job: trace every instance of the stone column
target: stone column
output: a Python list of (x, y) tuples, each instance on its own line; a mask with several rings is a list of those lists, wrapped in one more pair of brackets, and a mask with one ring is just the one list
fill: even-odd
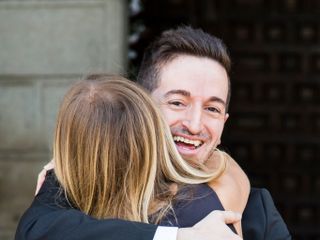
[(127, 39), (127, 4), (125, 0), (59, 0), (25, 1), (0, 1), (0, 240), (13, 239), (17, 223), (22, 213), (31, 203), (35, 187), (37, 174), (45, 163), (51, 159), (52, 134), (59, 103), (70, 83), (89, 73), (98, 72), (123, 73), (126, 69)]

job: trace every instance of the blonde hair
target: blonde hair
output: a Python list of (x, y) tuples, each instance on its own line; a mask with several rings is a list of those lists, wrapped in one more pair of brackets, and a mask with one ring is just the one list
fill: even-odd
[(221, 175), (226, 166), (225, 156), (217, 151), (218, 156), (221, 160), (218, 168), (213, 171), (204, 170), (199, 166), (188, 163), (182, 159), (176, 149), (168, 126), (157, 108), (147, 93), (135, 84), (119, 76), (105, 75), (93, 75), (84, 80), (78, 82), (72, 86), (65, 96), (60, 108), (57, 121), (53, 151), (56, 166), (55, 171), (58, 179), (73, 205), (85, 213), (98, 218), (112, 217), (136, 221), (148, 222), (151, 205), (160, 200), (163, 204), (158, 214), (160, 219), (170, 207), (174, 194), (170, 189), (171, 182), (193, 184), (207, 182)]

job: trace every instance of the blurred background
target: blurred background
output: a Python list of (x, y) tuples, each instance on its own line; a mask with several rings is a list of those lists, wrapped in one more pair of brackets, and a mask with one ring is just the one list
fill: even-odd
[(249, 175), (252, 186), (267, 188), (271, 193), (295, 240), (320, 240), (320, 106), (320, 18), (320, 1), (316, 0), (86, 0), (0, 1), (0, 239), (12, 239), (18, 221), (22, 213), (32, 200), (37, 174), (50, 158), (52, 131), (59, 102), (69, 84), (90, 72), (100, 71), (126, 74), (134, 80), (145, 47), (164, 30), (184, 24), (200, 28), (223, 39), (228, 47), (233, 63), (231, 76), (232, 94), (229, 119), (226, 126), (221, 147), (233, 156)]

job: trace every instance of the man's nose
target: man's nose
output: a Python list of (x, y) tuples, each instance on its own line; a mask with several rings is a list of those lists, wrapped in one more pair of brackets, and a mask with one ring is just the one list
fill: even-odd
[(184, 120), (182, 123), (189, 131), (191, 133), (195, 135), (201, 133), (202, 129), (203, 131), (202, 113), (202, 108), (198, 106), (194, 106), (189, 109), (188, 110)]

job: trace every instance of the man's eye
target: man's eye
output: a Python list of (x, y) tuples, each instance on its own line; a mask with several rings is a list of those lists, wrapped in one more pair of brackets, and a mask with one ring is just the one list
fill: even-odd
[(168, 104), (170, 106), (174, 109), (180, 109), (185, 107), (186, 106), (183, 102), (179, 101), (169, 101)]
[(178, 101), (170, 101), (169, 103), (170, 105), (179, 106), (183, 106), (183, 103)]
[(206, 109), (211, 112), (217, 113), (221, 113), (221, 112), (218, 108), (212, 107), (207, 107)]

